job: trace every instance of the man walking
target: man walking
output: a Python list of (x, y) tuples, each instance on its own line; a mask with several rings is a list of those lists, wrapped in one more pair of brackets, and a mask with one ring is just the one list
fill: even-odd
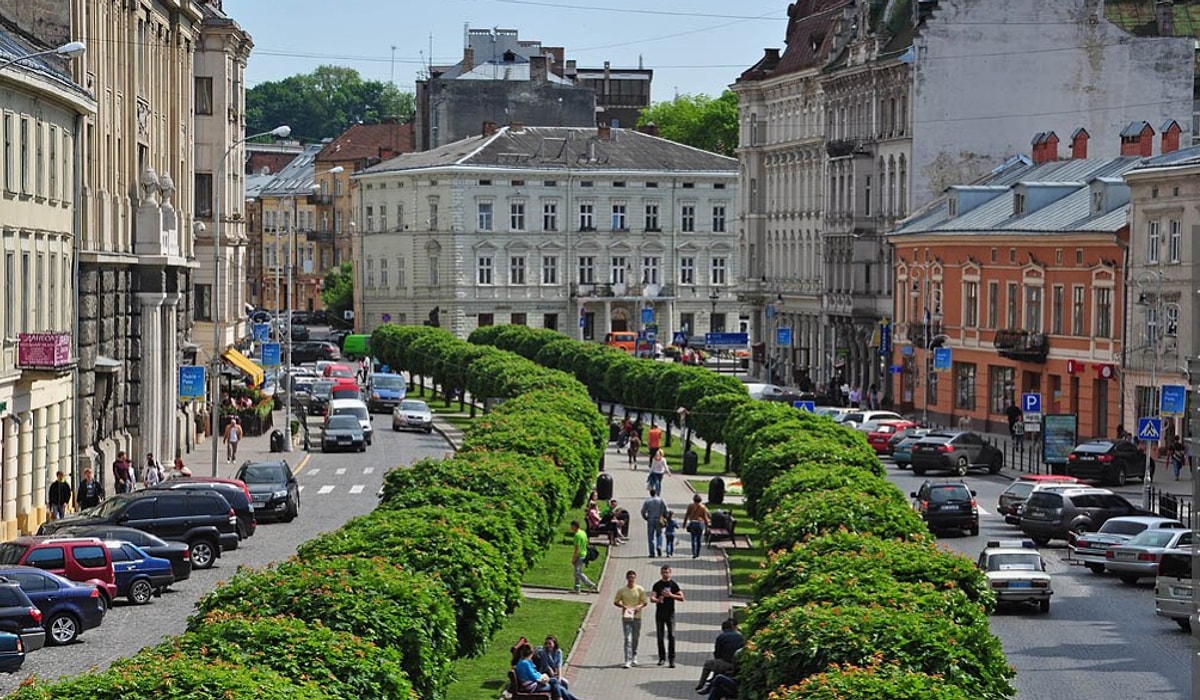
[(114, 484), (114, 489), (116, 493), (127, 493), (133, 490), (134, 480), (132, 466), (125, 452), (121, 450), (113, 464)]
[(223, 440), (227, 447), (227, 462), (232, 463), (236, 462), (238, 444), (244, 434), (237, 417), (231, 417), (229, 422), (224, 432)]
[(76, 493), (76, 508), (81, 509), (90, 508), (99, 505), (104, 496), (103, 488), (100, 482), (93, 477), (93, 471), (89, 468), (85, 468), (84, 472)]
[(64, 473), (61, 471), (56, 472), (56, 480), (50, 484), (48, 491), (47, 502), (50, 508), (50, 519), (55, 520), (62, 519), (65, 515), (67, 505), (72, 501), (72, 487), (65, 479)]
[(642, 503), (641, 514), (647, 525), (647, 539), (650, 558), (662, 556), (663, 532), (668, 512), (668, 508), (664, 500), (659, 497), (657, 490), (651, 489), (648, 498)]
[(649, 603), (644, 589), (636, 583), (637, 573), (630, 569), (626, 574), (626, 585), (617, 590), (614, 600), (614, 605), (622, 609), (622, 624), (624, 643), (624, 661), (623, 668), (627, 669), (638, 664), (637, 652), (640, 634), (642, 610)]
[(663, 438), (664, 432), (655, 424), (652, 425), (647, 434), (647, 445), (649, 458), (652, 462), (655, 456), (662, 447)]
[(695, 689), (702, 693), (707, 692), (710, 675), (723, 675), (728, 676), (734, 673), (735, 667), (735, 655), (744, 645), (744, 637), (737, 631), (735, 621), (731, 617), (722, 622), (722, 631), (715, 640), (713, 657), (704, 663), (700, 680)]
[(574, 547), (572, 558), (574, 573), (574, 592), (581, 593), (581, 583), (588, 591), (593, 593), (598, 592), (598, 587), (584, 574), (583, 569), (588, 541), (586, 533), (581, 529), (578, 520), (573, 520), (570, 525)]
[[(684, 596), (678, 584), (672, 578), (671, 566), (663, 565), (660, 570), (661, 578), (652, 587), (651, 601), (657, 605), (655, 617), (658, 652), (658, 665), (662, 666), (665, 662), (669, 662), (669, 668), (675, 668), (676, 647), (675, 642), (675, 601), (684, 602)], [(667, 645), (664, 647), (664, 631), (667, 637)]]

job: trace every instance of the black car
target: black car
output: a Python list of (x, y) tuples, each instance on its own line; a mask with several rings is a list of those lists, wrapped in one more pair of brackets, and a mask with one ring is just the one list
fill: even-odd
[(366, 438), (359, 420), (354, 415), (337, 415), (329, 417), (323, 427), (321, 439), (322, 451), (327, 452), (338, 450), (351, 450), (362, 452), (366, 451)]
[(293, 342), (298, 342), (309, 341), (310, 337), (310, 333), (309, 328), (305, 325), (298, 325), (294, 320), (290, 332), (290, 337)]
[(277, 461), (245, 462), (238, 469), (235, 478), (245, 482), (251, 493), (256, 514), (261, 517), (274, 517), (290, 523), (298, 514), (300, 497), (298, 483), (286, 460)]
[(17, 672), (23, 664), (26, 656), (23, 642), (19, 635), (6, 632), (0, 632), (0, 672), (11, 673)]
[[(1076, 446), (1068, 457), (1067, 474), (1082, 480), (1095, 481), (1121, 486), (1125, 485), (1130, 477), (1143, 479), (1146, 467), (1146, 453), (1141, 451), (1133, 442), (1126, 440), (1108, 440), (1100, 439), (1086, 442)], [(1151, 458), (1151, 475), (1155, 466)]]
[(1020, 515), (1019, 526), (1039, 547), (1054, 539), (1068, 540), (1070, 533), (1094, 532), (1110, 518), (1121, 516), (1154, 516), (1154, 513), (1140, 509), (1123, 497), (1105, 489), (1083, 487), (1078, 489), (1058, 490), (1034, 490), (1026, 501)]
[(324, 416), (327, 410), (328, 404), (332, 397), (332, 390), (336, 382), (322, 379), (313, 383), (310, 388), (309, 397), (307, 401), (306, 408), (309, 415), (315, 415)]
[(192, 571), (189, 546), (183, 542), (167, 541), (149, 533), (135, 528), (109, 525), (93, 525), (67, 528), (57, 531), (55, 535), (77, 537), (94, 537), (108, 541), (125, 541), (136, 545), (150, 555), (170, 561), (176, 582), (189, 579)]
[(34, 604), (17, 582), (0, 578), (0, 631), (19, 635), (26, 654), (40, 649), (46, 644), (46, 632), (43, 626), (43, 615), (41, 610)]
[(307, 341), (292, 343), (291, 356), (292, 364), (300, 364), (316, 362), (322, 360), (338, 360), (341, 356), (337, 347), (331, 343), (322, 341)]
[(38, 530), (38, 535), (52, 535), (65, 528), (94, 525), (122, 525), (146, 531), (168, 540), (186, 542), (190, 548), (190, 557), (194, 568), (203, 569), (211, 568), (223, 549), (234, 549), (238, 543), (237, 516), (230, 504), (222, 495), (214, 491), (187, 490), (178, 492), (149, 489), (131, 493), (114, 495), (95, 507), (75, 516), (45, 523)]
[(65, 645), (73, 642), (86, 631), (100, 626), (108, 610), (99, 589), (93, 584), (75, 582), (48, 571), (29, 566), (0, 567), (0, 578), (16, 582), (42, 614), (43, 626), (47, 635), (46, 642), (51, 645)]
[(917, 491), (910, 493), (914, 508), (922, 517), (931, 531), (943, 529), (954, 529), (967, 530), (972, 536), (979, 535), (979, 517), (977, 504), (975, 498), (976, 492), (959, 481), (925, 481)]
[(209, 490), (219, 492), (230, 504), (238, 518), (237, 526), (239, 539), (244, 539), (254, 535), (257, 525), (255, 507), (252, 503), (246, 490), (233, 483), (213, 481), (203, 481), (193, 477), (170, 478), (152, 487), (153, 489), (172, 490), (186, 489), (191, 490)]
[(920, 476), (929, 471), (949, 471), (964, 477), (970, 468), (985, 468), (992, 474), (999, 473), (1003, 466), (1004, 457), (1000, 450), (987, 442), (978, 434), (971, 431), (959, 431), (947, 432), (943, 431), (930, 433), (913, 444), (911, 452), (911, 465), (913, 473)]

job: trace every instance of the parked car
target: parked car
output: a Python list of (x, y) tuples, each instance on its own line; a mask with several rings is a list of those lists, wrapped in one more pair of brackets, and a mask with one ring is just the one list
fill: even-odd
[(290, 331), (290, 337), (292, 342), (302, 342), (309, 341), (310, 337), (310, 333), (309, 328), (305, 325), (301, 325), (293, 320)]
[(190, 548), (190, 557), (194, 568), (203, 569), (211, 568), (223, 549), (233, 549), (238, 543), (237, 516), (228, 501), (219, 493), (207, 491), (167, 491), (148, 489), (131, 493), (111, 496), (97, 507), (75, 516), (45, 523), (39, 530), (39, 534), (52, 534), (63, 528), (92, 525), (124, 525), (149, 532), (167, 540), (186, 542)]
[(1071, 532), (1093, 532), (1110, 518), (1131, 515), (1141, 515), (1152, 516), (1156, 514), (1137, 508), (1125, 498), (1106, 489), (1087, 487), (1066, 489), (1035, 489), (1025, 503), (1019, 521), (1020, 529), (1039, 546), (1044, 546), (1054, 539), (1067, 540)]
[(911, 463), (912, 446), (918, 441), (932, 432), (929, 428), (909, 428), (904, 432), (902, 437), (893, 436), (888, 443), (895, 441), (891, 448), (891, 456), (897, 467), (901, 469), (907, 469)]
[(322, 341), (293, 342), (291, 352), (291, 364), (300, 364), (322, 360), (335, 360), (341, 357), (339, 350), (333, 343)]
[(42, 625), (46, 634), (46, 643), (52, 645), (65, 645), (73, 642), (86, 631), (100, 626), (104, 619), (107, 609), (99, 589), (93, 584), (75, 582), (48, 571), (28, 566), (0, 567), (0, 578), (16, 582), (42, 614)]
[(57, 531), (59, 536), (94, 537), (105, 541), (114, 540), (130, 542), (152, 556), (165, 559), (171, 562), (173, 574), (177, 583), (191, 577), (192, 568), (189, 546), (183, 542), (166, 541), (154, 535), (135, 528), (110, 525), (93, 525), (91, 526), (79, 526)]
[[(46, 643), (46, 632), (43, 626), (43, 615), (41, 610), (34, 604), (17, 582), (9, 580), (0, 580), (0, 632), (10, 633), (18, 636), (24, 652), (29, 653), (41, 649)], [(13, 653), (11, 647), (5, 656), (12, 657)], [(5, 648), (12, 646), (10, 640), (6, 640)], [(12, 659), (8, 658), (8, 663), (13, 663)]]
[(967, 530), (972, 536), (979, 535), (979, 517), (975, 491), (970, 489), (962, 481), (936, 481), (926, 480), (917, 491), (910, 493), (914, 509), (921, 515), (930, 531), (946, 529), (954, 529)]
[(1193, 558), (1200, 557), (1200, 552), (1182, 551), (1167, 551), (1162, 554), (1158, 566), (1155, 587), (1155, 606), (1157, 615), (1173, 619), (1184, 631), (1190, 631), (1192, 618), (1194, 613), (1192, 572), (1193, 568)]
[(17, 672), (23, 664), (26, 657), (25, 647), (21, 638), (18, 634), (6, 632), (0, 632), (0, 672), (11, 673)]
[(312, 384), (308, 401), (306, 407), (308, 415), (318, 415), (322, 416), (326, 413), (331, 396), (332, 389), (337, 382), (321, 379)]
[(275, 517), (289, 523), (298, 516), (300, 496), (298, 483), (288, 463), (282, 460), (274, 461), (247, 461), (240, 466), (235, 477), (246, 483), (250, 490), (255, 512), (260, 517)]
[(409, 429), (422, 430), (427, 434), (433, 431), (433, 415), (426, 402), (419, 400), (405, 399), (393, 410), (392, 419), (392, 426), (394, 431)]
[(1139, 533), (1124, 543), (1111, 546), (1105, 553), (1105, 570), (1115, 574), (1126, 584), (1135, 584), (1140, 578), (1156, 576), (1160, 562), (1165, 553), (1174, 550), (1191, 547), (1193, 540), (1193, 532), (1188, 529), (1172, 528), (1170, 529), (1148, 529)]
[(100, 539), (88, 537), (38, 537), (24, 536), (0, 544), (0, 566), (31, 566), (52, 572), (73, 581), (97, 586), (105, 596), (104, 603), (108, 608), (117, 595), (112, 559)]
[(998, 603), (1018, 603), (1037, 604), (1040, 613), (1048, 613), (1053, 592), (1051, 577), (1046, 571), (1045, 563), (1031, 541), (989, 541), (979, 556), (977, 565), (985, 574), (990, 588), (995, 595)]
[(913, 473), (919, 476), (929, 471), (950, 471), (960, 476), (965, 476), (970, 468), (986, 468), (989, 473), (995, 474), (1000, 472), (1003, 466), (1003, 453), (997, 448), (985, 441), (981, 435), (971, 431), (954, 431), (950, 432), (931, 432), (913, 445), (911, 462)]
[(239, 539), (243, 540), (256, 534), (257, 516), (251, 493), (246, 484), (236, 480), (212, 480), (202, 477), (170, 478), (158, 484), (152, 488), (163, 490), (211, 490), (221, 494), (229, 503), (237, 517), (237, 531)]
[(1038, 474), (1025, 474), (1020, 476), (1014, 481), (998, 496), (997, 513), (1003, 516), (1006, 523), (1015, 525), (1019, 523), (1019, 510), (1033, 490), (1041, 484), (1080, 484), (1079, 480), (1073, 477), (1062, 475)]
[(903, 420), (903, 417), (896, 413), (891, 411), (881, 410), (867, 410), (858, 409), (845, 412), (834, 419), (841, 424), (851, 424), (855, 427), (867, 421), (890, 420)]
[(324, 367), (322, 376), (328, 379), (338, 379), (340, 378), (354, 380), (356, 379), (356, 373), (350, 366), (343, 364), (331, 364)]
[(330, 390), (330, 400), (362, 400), (362, 395), (361, 389), (353, 379), (344, 378), (337, 378), (334, 385)]
[(365, 403), (359, 399), (334, 399), (329, 402), (326, 414), (327, 418), (340, 415), (346, 415), (353, 416), (359, 423), (367, 446), (373, 443), (373, 435), (372, 416), (369, 412)]
[(131, 603), (138, 605), (149, 603), (152, 597), (160, 596), (163, 589), (175, 582), (171, 562), (165, 559), (153, 557), (135, 545), (121, 541), (109, 541), (105, 543), (112, 557), (119, 596), (127, 597)]
[(795, 401), (815, 399), (813, 394), (806, 394), (797, 390), (772, 384), (760, 383), (748, 383), (746, 388), (750, 396), (755, 400), (781, 402), (791, 405)]
[(361, 425), (355, 417), (350, 415), (338, 415), (329, 417), (323, 426), (321, 442), (323, 452), (331, 452), (337, 450), (353, 450), (362, 453), (366, 448), (366, 442)]
[(891, 438), (903, 430), (916, 427), (916, 423), (902, 419), (892, 419), (890, 420), (874, 420), (865, 422), (859, 425), (858, 429), (865, 433), (869, 444), (877, 454), (889, 454), (889, 442)]
[(1146, 469), (1146, 454), (1138, 449), (1135, 444), (1127, 440), (1092, 440), (1076, 446), (1068, 456), (1067, 474), (1083, 480), (1092, 481), (1121, 486), (1125, 485), (1130, 477), (1142, 479)]
[(1073, 543), (1074, 551), (1073, 558), (1084, 563), (1089, 570), (1097, 574), (1104, 573), (1106, 566), (1106, 552), (1112, 546), (1126, 543), (1136, 535), (1146, 530), (1163, 529), (1187, 529), (1183, 523), (1175, 519), (1156, 516), (1122, 516), (1109, 518), (1094, 532), (1081, 533)]
[(407, 385), (402, 375), (391, 373), (372, 373), (368, 376), (365, 392), (368, 409), (374, 411), (387, 411), (397, 408), (406, 397)]

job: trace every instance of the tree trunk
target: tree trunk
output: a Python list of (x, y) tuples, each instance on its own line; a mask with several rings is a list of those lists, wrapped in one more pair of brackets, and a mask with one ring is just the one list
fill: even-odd
[(706, 465), (711, 463), (712, 443), (711, 439), (710, 441), (706, 441), (704, 460), (704, 462)]
[(691, 451), (692, 443), (692, 431), (690, 427), (686, 429), (686, 434), (684, 446), (684, 453)]
[(666, 436), (665, 445), (666, 448), (670, 448), (672, 443), (672, 436), (671, 427), (672, 425), (670, 420), (666, 420), (665, 423), (665, 438)]

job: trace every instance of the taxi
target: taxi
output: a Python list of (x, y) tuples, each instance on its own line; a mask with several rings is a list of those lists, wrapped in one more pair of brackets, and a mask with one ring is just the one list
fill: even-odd
[(1041, 555), (1030, 540), (989, 541), (979, 556), (977, 565), (984, 572), (989, 584), (999, 603), (1037, 604), (1040, 613), (1048, 613), (1053, 592), (1051, 577), (1046, 571)]

